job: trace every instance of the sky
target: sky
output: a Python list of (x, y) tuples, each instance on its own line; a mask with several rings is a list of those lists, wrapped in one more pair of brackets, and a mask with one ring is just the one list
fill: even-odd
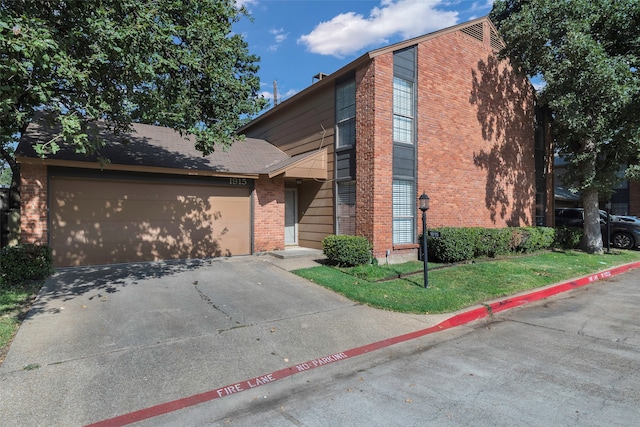
[(312, 84), (314, 76), (320, 73), (331, 74), (369, 51), (487, 15), (491, 10), (494, 0), (236, 0), (237, 6), (244, 6), (249, 11), (250, 19), (244, 18), (234, 25), (234, 32), (242, 34), (251, 53), (260, 57), (258, 74), (261, 80), (261, 94), (273, 104), (274, 80), (277, 84), (278, 102), (289, 98)]

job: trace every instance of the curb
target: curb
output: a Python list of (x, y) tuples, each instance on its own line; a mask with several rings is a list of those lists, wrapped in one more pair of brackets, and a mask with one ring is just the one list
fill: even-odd
[(352, 349), (311, 360), (257, 377), (202, 393), (168, 402), (111, 418), (91, 424), (85, 427), (109, 427), (122, 426), (156, 417), (168, 413), (258, 387), (302, 372), (381, 349), (387, 347), (489, 317), (496, 313), (534, 302), (593, 283), (621, 274), (633, 269), (640, 267), (640, 261), (605, 270), (573, 280), (552, 285), (540, 289), (499, 300), (458, 313), (434, 326), (410, 333), (393, 337)]

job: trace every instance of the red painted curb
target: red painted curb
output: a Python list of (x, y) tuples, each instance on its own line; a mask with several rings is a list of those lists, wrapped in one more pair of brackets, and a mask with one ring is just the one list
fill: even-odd
[(616, 267), (587, 276), (582, 277), (572, 281), (562, 283), (525, 294), (514, 297), (507, 298), (493, 303), (489, 305), (490, 312), (495, 313), (536, 301), (576, 288), (629, 271), (629, 270), (640, 267), (640, 262), (632, 263)]
[(626, 272), (632, 269), (640, 267), (640, 261), (606, 270), (568, 282), (562, 283), (529, 293), (504, 299), (485, 306), (477, 307), (455, 315), (448, 319), (432, 327), (387, 339), (338, 353), (333, 354), (279, 370), (268, 374), (206, 392), (164, 403), (91, 424), (85, 427), (117, 427), (152, 418), (171, 412), (247, 390), (288, 377), (295, 374), (374, 351), (423, 336), (455, 327), (490, 316), (491, 314), (503, 311), (536, 301), (607, 278)]

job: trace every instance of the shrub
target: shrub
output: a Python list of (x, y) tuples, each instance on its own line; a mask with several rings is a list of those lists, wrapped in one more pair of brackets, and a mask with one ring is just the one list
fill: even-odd
[(4, 288), (8, 288), (12, 286), (20, 285), (33, 280), (41, 280), (46, 278), (53, 273), (52, 262), (52, 255), (49, 247), (30, 244), (21, 244), (0, 249), (0, 287)]
[(440, 237), (432, 237), (428, 236), (427, 243), (429, 258), (434, 261), (446, 263), (458, 262), (474, 258), (475, 251), (473, 241), (476, 239), (470, 235), (469, 229), (461, 228), (445, 227), (434, 230), (440, 233)]
[(430, 259), (437, 262), (450, 263), (465, 261), (480, 257), (492, 257), (517, 252), (523, 252), (527, 253), (550, 248), (554, 242), (555, 230), (550, 228), (542, 227), (481, 228), (477, 227), (461, 228), (446, 227), (433, 230), (440, 232), (440, 237), (428, 237), (428, 246)]
[(583, 233), (583, 228), (567, 227), (558, 227), (556, 231), (554, 246), (561, 249), (574, 249), (579, 248)]
[(371, 260), (371, 246), (367, 239), (360, 236), (338, 235), (330, 235), (322, 240), (323, 247), (323, 251), (328, 260), (332, 264), (347, 267), (355, 266), (369, 263)]
[(495, 229), (481, 228), (470, 229), (470, 233), (477, 236), (475, 240), (474, 257), (482, 257), (486, 256), (491, 257), (508, 254), (511, 250), (512, 229), (508, 228), (499, 228)]
[[(521, 227), (514, 230), (514, 234), (518, 233), (520, 237), (518, 240), (517, 244), (512, 244), (512, 251), (517, 252), (529, 253), (541, 250), (548, 249), (553, 246), (556, 235), (555, 229), (547, 227)], [(516, 238), (511, 242), (516, 243)]]

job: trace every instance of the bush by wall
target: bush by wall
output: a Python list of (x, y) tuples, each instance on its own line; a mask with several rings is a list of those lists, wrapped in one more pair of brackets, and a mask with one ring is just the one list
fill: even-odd
[(429, 259), (436, 262), (451, 263), (472, 259), (475, 254), (475, 243), (476, 237), (472, 234), (468, 228), (461, 228), (445, 227), (433, 230), (439, 233), (439, 237), (427, 237), (427, 244)]
[(472, 239), (474, 246), (474, 257), (493, 257), (507, 254), (511, 252), (512, 229), (508, 228), (498, 228), (494, 229), (482, 228), (470, 228), (469, 231), (471, 235), (476, 237)]
[(31, 244), (21, 244), (13, 246), (8, 246), (0, 249), (0, 288), (7, 288), (25, 283), (34, 280), (41, 280), (46, 278), (53, 273), (52, 262), (52, 254), (50, 248)]
[(492, 257), (514, 253), (527, 253), (550, 248), (554, 244), (555, 229), (544, 227), (516, 227), (491, 229), (487, 228), (470, 227), (464, 228), (444, 227), (431, 230), (439, 232), (439, 237), (428, 237), (428, 249), (430, 259), (437, 262), (450, 263), (465, 261), (482, 257)]
[(554, 243), (554, 247), (561, 249), (575, 249), (579, 247), (582, 239), (583, 232), (583, 228), (567, 227), (560, 227), (556, 229), (556, 233)]
[(322, 240), (323, 251), (328, 260), (331, 264), (348, 267), (349, 266), (355, 266), (369, 263), (371, 260), (371, 246), (367, 239), (360, 236), (338, 235), (329, 235)]
[(553, 247), (556, 235), (556, 231), (554, 228), (546, 227), (522, 227), (514, 229), (511, 251), (516, 252), (528, 253), (546, 249)]

